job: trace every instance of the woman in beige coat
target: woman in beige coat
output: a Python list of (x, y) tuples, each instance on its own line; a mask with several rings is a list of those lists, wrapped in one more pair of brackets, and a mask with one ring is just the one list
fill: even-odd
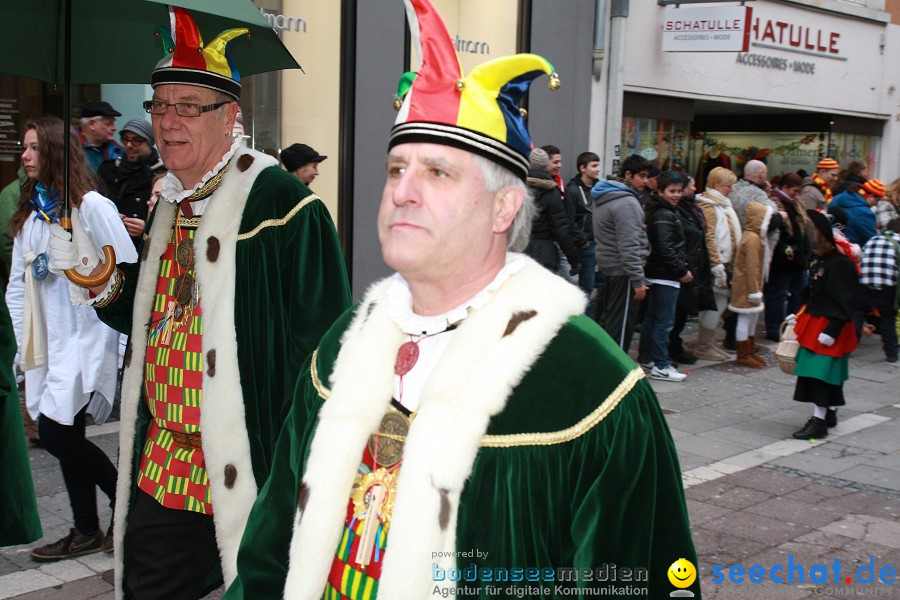
[(738, 316), (735, 335), (737, 350), (736, 364), (753, 368), (762, 368), (766, 366), (765, 360), (755, 353), (755, 331), (759, 316), (764, 311), (763, 296), (763, 288), (767, 278), (774, 246), (777, 241), (777, 228), (781, 222), (781, 216), (770, 207), (760, 203), (752, 202), (745, 206), (745, 226), (734, 261), (731, 300), (727, 308)]
[(717, 309), (700, 312), (699, 332), (697, 341), (692, 350), (698, 358), (709, 360), (726, 360), (731, 356), (715, 346), (715, 333), (720, 318), (728, 304), (731, 291), (729, 276), (737, 249), (741, 239), (741, 229), (738, 218), (727, 195), (738, 178), (731, 170), (718, 166), (709, 173), (707, 181), (707, 189), (695, 199), (703, 212), (706, 222), (706, 243), (710, 259), (711, 272), (713, 279), (713, 288)]

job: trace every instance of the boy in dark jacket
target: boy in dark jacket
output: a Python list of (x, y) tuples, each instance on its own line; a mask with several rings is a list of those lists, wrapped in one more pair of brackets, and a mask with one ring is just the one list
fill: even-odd
[(684, 179), (681, 174), (670, 171), (659, 174), (658, 191), (652, 195), (646, 206), (646, 217), (647, 233), (651, 248), (645, 269), (645, 276), (649, 285), (646, 310), (641, 331), (638, 362), (648, 371), (651, 378), (679, 382), (687, 376), (675, 369), (669, 356), (669, 335), (673, 327), (680, 285), (689, 282), (694, 278), (686, 263), (684, 234), (682, 224), (676, 212), (676, 207), (683, 194)]

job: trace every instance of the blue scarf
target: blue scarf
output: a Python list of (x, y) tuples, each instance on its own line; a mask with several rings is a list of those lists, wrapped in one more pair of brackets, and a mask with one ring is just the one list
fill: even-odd
[(33, 220), (44, 220), (49, 223), (58, 222), (59, 202), (59, 193), (53, 186), (48, 193), (42, 182), (38, 182), (34, 188), (34, 192), (30, 201), (34, 207), (36, 214)]

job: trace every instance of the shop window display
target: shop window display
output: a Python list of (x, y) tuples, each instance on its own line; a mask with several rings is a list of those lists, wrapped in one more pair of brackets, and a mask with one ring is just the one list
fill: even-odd
[(876, 172), (875, 158), (880, 138), (873, 136), (825, 132), (763, 133), (700, 132), (693, 136), (690, 146), (690, 157), (687, 171), (697, 177), (698, 188), (703, 189), (706, 174), (715, 166), (723, 166), (741, 174), (745, 163), (754, 159), (763, 161), (768, 165), (770, 177), (800, 170), (812, 173), (819, 159), (825, 156), (831, 156), (844, 166), (855, 160), (864, 160), (868, 162), (871, 174)]
[(686, 168), (689, 122), (660, 119), (625, 117), (623, 121), (622, 130), (622, 158), (634, 154), (639, 154), (664, 170), (672, 169), (680, 171)]

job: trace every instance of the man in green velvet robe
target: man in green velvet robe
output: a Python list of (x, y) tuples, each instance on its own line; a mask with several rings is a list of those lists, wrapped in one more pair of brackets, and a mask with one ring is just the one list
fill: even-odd
[(42, 533), (25, 441), (23, 425), (19, 408), (17, 387), (11, 366), (13, 362), (17, 346), (4, 295), (0, 293), (0, 458), (0, 515), (0, 546), (25, 544), (40, 539)]
[[(131, 336), (122, 388), (119, 470), (115, 514), (116, 589), (118, 598), (198, 598), (235, 576), (235, 558), (248, 513), (269, 472), (277, 434), (288, 410), (298, 371), (325, 331), (351, 304), (341, 247), (326, 207), (306, 186), (279, 168), (277, 160), (248, 148), (231, 136), (241, 88), (235, 74), (223, 74), (195, 59), (202, 49), (208, 65), (231, 64), (221, 54), (227, 46), (217, 38), (204, 47), (189, 12), (175, 8), (174, 50), (152, 72), (153, 99), (145, 102), (162, 158), (169, 170), (144, 237), (139, 265), (119, 264), (110, 282), (72, 293), (75, 300), (94, 305), (102, 321)], [(50, 261), (82, 255), (81, 249), (60, 248)]]
[(696, 564), (676, 452), (656, 398), (642, 372), (584, 312), (584, 293), (518, 252), (526, 246), (533, 208), (524, 188), (530, 142), (516, 103), (532, 79), (545, 72), (557, 80), (550, 64), (540, 56), (523, 55), (492, 61), (463, 77), (448, 32), (428, 0), (412, 0), (414, 41), (422, 35), (423, 65), (403, 103), (391, 135), (378, 227), (383, 258), (398, 273), (378, 283), (328, 331), (300, 376), (291, 410), (278, 441), (271, 473), (253, 508), (238, 555), (238, 574), (225, 599), (418, 599), (450, 596), (550, 598), (582, 592), (658, 599), (676, 590), (699, 598), (699, 587), (681, 568), (669, 575), (679, 558)]

